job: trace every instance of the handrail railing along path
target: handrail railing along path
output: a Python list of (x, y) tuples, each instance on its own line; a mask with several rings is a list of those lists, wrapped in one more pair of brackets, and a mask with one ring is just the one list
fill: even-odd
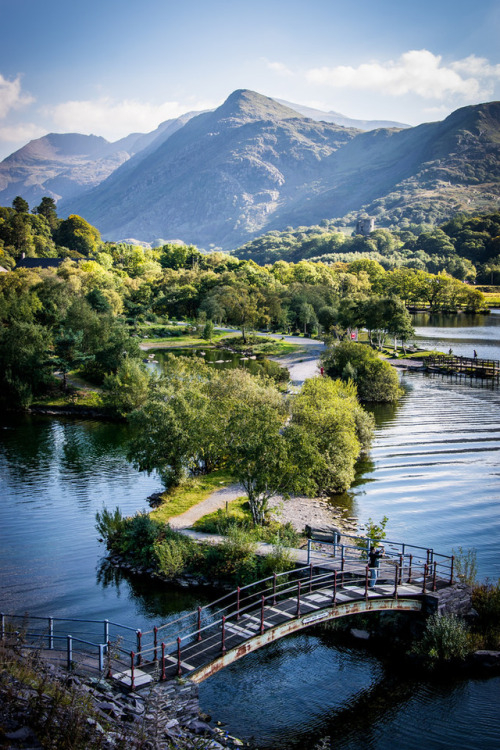
[[(207, 676), (213, 663), (214, 671), (224, 665), (224, 659), (231, 660), (271, 640), (321, 620), (349, 614), (360, 609), (405, 608), (397, 600), (414, 599), (429, 591), (452, 584), (454, 575), (454, 557), (436, 553), (433, 549), (387, 541), (375, 586), (371, 588), (371, 572), (367, 566), (367, 551), (371, 542), (366, 538), (342, 535), (342, 543), (309, 540), (306, 564), (235, 589), (212, 602), (151, 629), (143, 631), (108, 621), (0, 615), (0, 635), (2, 639), (22, 638), (22, 644), (56, 652), (59, 641), (66, 641), (60, 648), (69, 669), (77, 665), (76, 651), (82, 654), (78, 665), (113, 677), (133, 689), (154, 679), (166, 680), (182, 675)], [(61, 633), (61, 627), (71, 628), (71, 635)]]

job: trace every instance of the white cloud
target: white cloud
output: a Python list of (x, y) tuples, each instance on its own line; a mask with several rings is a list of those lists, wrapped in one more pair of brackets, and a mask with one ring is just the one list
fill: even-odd
[(279, 74), (279, 75), (290, 76), (294, 74), (284, 63), (277, 61), (273, 62), (271, 61), (267, 61), (267, 67), (271, 70)]
[(44, 135), (48, 132), (46, 128), (41, 127), (33, 123), (22, 123), (22, 124), (0, 127), (0, 141), (4, 141), (8, 143), (25, 143), (29, 141), (40, 137)]
[(34, 100), (30, 95), (21, 93), (21, 86), (20, 75), (15, 80), (10, 81), (0, 74), (0, 118), (5, 118), (10, 111), (32, 103)]
[(442, 61), (442, 57), (424, 49), (407, 51), (397, 61), (375, 62), (362, 64), (357, 67), (343, 66), (314, 68), (306, 72), (306, 77), (310, 83), (338, 88), (346, 88), (372, 91), (397, 96), (408, 94), (416, 94), (425, 98), (437, 99), (450, 95), (459, 95), (467, 99), (491, 96), (495, 79), (500, 80), (500, 66), (492, 66), (484, 59), (473, 56), (445, 65)]
[(174, 101), (167, 102), (157, 105), (131, 100), (116, 101), (108, 96), (93, 100), (67, 101), (50, 108), (45, 109), (44, 113), (52, 119), (55, 129), (67, 132), (75, 132), (100, 135), (112, 140), (125, 136), (132, 132), (147, 132), (152, 130), (165, 120), (178, 117), (186, 112), (214, 108), (214, 103), (206, 101), (192, 101), (186, 104)]

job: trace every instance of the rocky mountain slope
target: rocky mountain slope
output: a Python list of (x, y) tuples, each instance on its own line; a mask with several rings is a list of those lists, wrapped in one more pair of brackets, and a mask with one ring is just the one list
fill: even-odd
[(112, 143), (103, 138), (92, 135), (52, 133), (32, 141), (0, 162), (0, 205), (10, 205), (16, 196), (21, 195), (32, 206), (36, 205), (44, 195), (56, 200), (73, 198), (97, 185), (105, 179), (116, 169), (138, 152), (156, 147), (197, 113), (188, 113), (178, 118), (166, 121), (155, 130), (148, 134), (134, 133)]
[(46, 194), (58, 199), (59, 216), (78, 213), (99, 228), (105, 239), (116, 240), (132, 237), (149, 242), (179, 239), (206, 248), (234, 249), (263, 232), (345, 217), (349, 225), (357, 212), (368, 212), (381, 227), (404, 222), (443, 222), (458, 211), (497, 211), (500, 203), (500, 102), (493, 102), (461, 108), (442, 121), (403, 128), (386, 127), (367, 131), (326, 122), (319, 111), (295, 106), (313, 117), (253, 91), (237, 90), (217, 110), (191, 114), (162, 124), (155, 132), (146, 135), (134, 134), (113, 144), (95, 136), (49, 135), (27, 145), (0, 164), (0, 204), (9, 205), (15, 195), (23, 195), (32, 205)]
[(328, 175), (327, 158), (358, 135), (359, 131), (309, 119), (267, 97), (242, 89), (233, 93), (218, 109), (193, 118), (157, 148), (142, 158), (141, 154), (117, 170), (97, 188), (77, 200), (61, 203), (61, 211), (80, 213), (99, 228), (105, 238), (135, 237), (147, 240), (178, 238), (208, 248), (211, 244), (225, 248), (232, 247), (251, 235), (264, 230), (273, 214), (281, 207), (308, 193)]

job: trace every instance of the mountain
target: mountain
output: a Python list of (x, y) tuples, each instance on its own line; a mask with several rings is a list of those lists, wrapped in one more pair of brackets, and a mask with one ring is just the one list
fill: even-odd
[(43, 196), (48, 196), (56, 200), (73, 198), (99, 184), (115, 170), (137, 153), (157, 146), (188, 121), (195, 113), (188, 113), (181, 117), (163, 122), (156, 130), (146, 134), (134, 133), (112, 143), (103, 138), (92, 135), (52, 133), (32, 141), (0, 162), (0, 205), (10, 205), (16, 196), (21, 195), (32, 206), (37, 205)]
[(328, 175), (317, 194), (296, 199), (274, 216), (269, 229), (282, 228), (288, 224), (314, 224), (324, 218), (344, 216), (348, 212), (363, 210), (383, 219), (383, 223), (399, 223), (403, 217), (410, 221), (434, 223), (445, 220), (458, 211), (497, 210), (500, 203), (500, 101), (460, 108), (441, 122), (429, 123), (403, 130), (379, 130), (362, 133), (328, 159)]
[(178, 237), (202, 247), (234, 248), (260, 233), (290, 226), (309, 225), (362, 210), (374, 215), (379, 224), (399, 223), (402, 218), (417, 222), (443, 222), (458, 210), (498, 210), (499, 180), (500, 103), (495, 102), (461, 108), (442, 121), (405, 129), (385, 128), (365, 132), (311, 119), (278, 102), (251, 91), (238, 90), (217, 109), (192, 118), (165, 141), (137, 154), (91, 192), (61, 204), (62, 211), (79, 213), (97, 226), (105, 237), (114, 240), (132, 236), (147, 240)]
[(201, 246), (233, 247), (253, 234), (264, 230), (274, 212), (328, 177), (325, 168), (329, 157), (355, 137), (360, 131), (311, 120), (265, 96), (246, 90), (235, 91), (218, 109), (194, 117), (156, 149), (123, 165), (94, 190), (76, 200), (61, 203), (61, 212), (78, 212), (99, 228), (104, 237), (112, 239), (133, 236), (150, 241), (160, 237), (178, 237)]
[(377, 120), (360, 120), (347, 117), (345, 115), (332, 111), (325, 112), (317, 109), (279, 99), (275, 99), (280, 103), (290, 108), (311, 119), (315, 120), (328, 122), (345, 127), (355, 128), (367, 131), (382, 128), (409, 128), (409, 125), (393, 121)]

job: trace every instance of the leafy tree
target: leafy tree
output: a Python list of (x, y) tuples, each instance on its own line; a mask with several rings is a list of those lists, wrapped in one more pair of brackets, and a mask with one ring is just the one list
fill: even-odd
[(215, 328), (214, 324), (211, 320), (207, 320), (203, 328), (202, 336), (205, 340), (210, 341), (212, 340), (214, 334), (214, 330)]
[(13, 320), (7, 328), (0, 328), (0, 400), (7, 409), (17, 406), (27, 408), (35, 396), (40, 395), (50, 381), (48, 349), (50, 345), (50, 335), (42, 326), (36, 323)]
[(27, 201), (20, 196), (18, 196), (13, 200), (12, 205), (14, 209), (17, 213), (27, 213), (29, 210), (29, 205)]
[(55, 239), (58, 244), (87, 256), (95, 252), (99, 249), (101, 243), (101, 239), (99, 231), (80, 216), (72, 214), (67, 219), (62, 221), (55, 233)]
[(44, 217), (52, 230), (55, 230), (58, 224), (58, 220), (56, 206), (54, 199), (50, 197), (44, 196), (41, 200), (40, 204), (33, 209), (33, 212), (40, 215)]
[(145, 402), (149, 394), (150, 377), (144, 365), (136, 359), (127, 358), (120, 363), (115, 374), (105, 374), (103, 383), (104, 399), (104, 404), (123, 417), (140, 408)]
[(351, 378), (356, 384), (360, 401), (391, 402), (398, 400), (402, 394), (397, 373), (389, 364), (381, 359), (372, 349), (365, 345), (347, 341), (328, 347), (321, 359), (326, 374), (333, 378), (341, 378), (347, 382)]
[(300, 461), (300, 465), (307, 467), (307, 480), (314, 485), (315, 492), (338, 492), (347, 489), (353, 481), (355, 472), (355, 463), (361, 452), (369, 446), (373, 429), (373, 418), (364, 411), (357, 400), (356, 387), (351, 383), (345, 384), (338, 380), (334, 381), (327, 378), (314, 378), (305, 381), (302, 391), (293, 399), (291, 421), (285, 432), (288, 436), (301, 433), (309, 453)]

